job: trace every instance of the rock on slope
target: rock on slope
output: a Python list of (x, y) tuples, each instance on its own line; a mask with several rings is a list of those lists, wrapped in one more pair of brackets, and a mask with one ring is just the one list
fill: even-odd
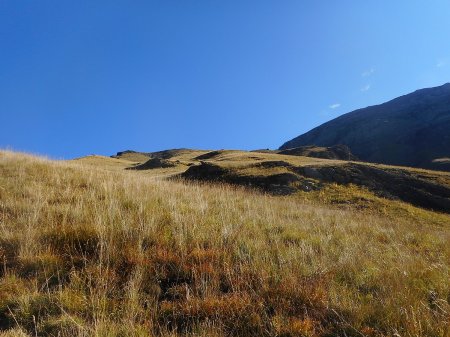
[(338, 144), (347, 145), (356, 156), (362, 160), (371, 162), (427, 168), (449, 170), (449, 166), (443, 165), (433, 160), (450, 156), (450, 83), (441, 86), (419, 90), (407, 95), (397, 98), (386, 103), (361, 109), (345, 114), (283, 144), (280, 150), (313, 144), (320, 146), (332, 146)]

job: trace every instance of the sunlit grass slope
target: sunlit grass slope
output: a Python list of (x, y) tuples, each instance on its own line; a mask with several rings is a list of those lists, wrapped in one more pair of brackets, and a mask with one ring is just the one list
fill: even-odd
[(134, 171), (111, 169), (114, 165), (89, 165), (82, 161), (55, 162), (10, 152), (0, 152), (0, 336), (351, 336), (448, 336), (450, 312), (450, 217), (401, 203), (378, 198), (367, 191), (353, 187), (332, 186), (322, 191), (278, 197), (226, 186), (159, 180), (147, 174)]

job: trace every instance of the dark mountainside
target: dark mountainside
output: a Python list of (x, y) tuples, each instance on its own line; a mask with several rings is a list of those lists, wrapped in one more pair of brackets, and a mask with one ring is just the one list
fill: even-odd
[(323, 124), (318, 127), (283, 144), (279, 150), (283, 150), (313, 144), (319, 146), (331, 146), (339, 144), (347, 145), (355, 156), (365, 161), (450, 171), (449, 159), (450, 153), (450, 82), (442, 86), (418, 90), (412, 93), (394, 99), (386, 103), (353, 111)]

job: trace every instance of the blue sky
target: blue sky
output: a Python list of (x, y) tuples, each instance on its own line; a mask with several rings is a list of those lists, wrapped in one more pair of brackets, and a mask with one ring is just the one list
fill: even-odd
[(276, 148), (286, 141), (328, 120), (355, 109), (379, 103), (420, 88), (440, 85), (450, 81), (450, 1), (431, 1), (299, 1), (214, 1), (190, 0), (138, 1), (68, 1), (0, 0), (0, 147), (48, 155), (54, 158), (70, 158), (94, 153), (108, 155), (127, 149), (146, 151), (184, 147), (210, 149), (243, 149)]

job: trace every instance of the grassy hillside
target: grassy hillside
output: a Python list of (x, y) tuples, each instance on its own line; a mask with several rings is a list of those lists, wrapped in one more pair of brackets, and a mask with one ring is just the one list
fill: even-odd
[[(399, 199), (410, 203), (414, 205), (443, 212), (450, 213), (450, 173), (403, 167), (398, 167), (345, 160), (328, 159), (299, 155), (296, 149), (285, 151), (293, 154), (282, 153), (229, 150), (203, 151), (183, 149), (181, 150), (169, 150), (150, 153), (151, 158), (141, 164), (130, 163), (128, 168), (143, 171), (154, 177), (181, 177), (191, 180), (222, 182), (254, 188), (274, 194), (283, 195), (292, 194), (302, 191), (320, 190), (333, 184), (338, 184), (348, 186), (353, 184), (362, 188), (366, 188), (380, 196), (391, 199)], [(98, 162), (91, 156), (80, 160), (90, 164)], [(110, 166), (112, 160), (119, 159), (109, 159), (104, 161)], [(115, 156), (122, 160), (130, 153), (125, 153), (125, 156)], [(117, 163), (117, 167), (124, 168)]]
[[(411, 206), (401, 201), (381, 198), (363, 186), (329, 184), (313, 192), (298, 191), (288, 196), (275, 196), (239, 187), (162, 178), (175, 177), (192, 165), (192, 158), (179, 160), (176, 167), (140, 171), (123, 169), (137, 164), (127, 160), (93, 156), (69, 162), (56, 162), (21, 154), (2, 151), (0, 157), (0, 336), (336, 336), (449, 336), (450, 303), (450, 215)], [(230, 151), (215, 158), (229, 168), (245, 169), (246, 157)], [(290, 161), (324, 163), (319, 159), (299, 157)], [(447, 175), (433, 178), (446, 182)]]

